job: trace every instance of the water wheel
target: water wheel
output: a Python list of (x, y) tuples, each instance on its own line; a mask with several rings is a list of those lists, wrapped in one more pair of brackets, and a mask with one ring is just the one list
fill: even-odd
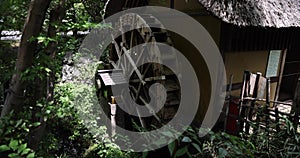
[[(122, 91), (117, 95), (114, 94), (113, 98), (121, 97), (122, 103), (118, 102), (117, 105), (122, 104), (129, 108), (127, 111), (134, 111), (139, 115), (133, 116), (127, 113), (125, 117), (127, 121), (121, 120), (125, 124), (124, 127), (128, 129), (133, 129), (135, 124), (146, 129), (150, 129), (154, 127), (150, 125), (156, 126), (154, 128), (160, 127), (172, 119), (176, 113), (180, 103), (180, 86), (179, 84), (180, 74), (175, 74), (170, 68), (158, 63), (152, 63), (138, 64), (137, 62), (143, 63), (151, 58), (157, 61), (170, 62), (175, 66), (178, 72), (180, 68), (175, 52), (163, 49), (158, 43), (162, 43), (166, 45), (172, 46), (173, 44), (169, 34), (163, 27), (161, 23), (154, 17), (150, 15), (145, 15), (127, 14), (122, 16), (116, 25), (117, 31), (122, 35), (114, 39), (113, 38), (109, 50), (109, 62), (111, 67), (115, 70), (117, 70), (123, 74), (125, 78), (129, 78), (129, 90), (130, 96), (124, 96)], [(125, 104), (131, 104), (125, 101), (130, 97), (140, 106), (145, 106), (149, 111), (149, 116), (147, 117), (140, 116), (137, 108), (131, 107)], [(151, 100), (151, 94), (158, 96), (163, 99), (158, 99), (153, 102), (159, 103), (164, 100), (163, 107), (159, 107), (159, 111), (153, 112), (155, 107), (151, 107), (149, 103)], [(150, 90), (151, 85), (156, 83), (158, 83), (164, 87), (166, 91), (162, 92), (161, 88), (157, 88)], [(126, 27), (133, 28), (139, 28), (137, 29), (131, 29), (131, 31), (125, 32)], [(148, 47), (143, 47), (143, 44), (149, 44)], [(144, 53), (152, 52), (150, 56)], [(152, 27), (148, 27), (150, 23)], [(132, 124), (129, 127), (128, 124)]]

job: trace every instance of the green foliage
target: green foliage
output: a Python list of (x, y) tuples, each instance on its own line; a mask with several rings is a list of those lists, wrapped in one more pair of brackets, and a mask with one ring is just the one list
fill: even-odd
[(279, 123), (280, 127), (279, 131), (274, 131), (262, 129), (258, 129), (258, 131), (250, 135), (245, 137), (255, 145), (256, 150), (254, 151), (255, 155), (261, 155), (261, 157), (295, 157), (300, 154), (300, 134), (296, 132), (298, 131), (297, 130), (292, 123), (288, 118), (286, 118), (281, 122)]
[[(118, 146), (110, 141), (106, 132), (106, 128), (99, 125), (99, 115), (88, 119), (94, 120), (96, 121), (90, 121), (82, 120), (82, 114), (85, 115), (94, 116), (93, 100), (90, 95), (89, 85), (84, 84), (62, 83), (56, 85), (54, 101), (48, 104), (39, 104), (42, 108), (44, 112), (44, 120), (47, 122), (49, 130), (47, 135), (41, 143), (37, 155), (41, 156), (52, 155), (68, 157), (129, 157), (130, 153), (124, 152), (119, 149)], [(81, 108), (75, 107), (75, 99), (80, 99), (84, 106)], [(88, 129), (98, 129), (93, 131)], [(96, 137), (101, 138), (103, 139), (96, 139)]]
[[(66, 8), (66, 15), (61, 23), (52, 23), (50, 24), (59, 30), (56, 37), (48, 37), (49, 17), (49, 11), (48, 12), (42, 29), (42, 33), (37, 37), (32, 37), (32, 40), (38, 40), (38, 46), (34, 52), (33, 65), (21, 74), (22, 79), (28, 83), (26, 89), (26, 96), (23, 111), (17, 116), (12, 113), (8, 116), (1, 118), (0, 123), (0, 157), (81, 157), (91, 155), (94, 157), (129, 157), (130, 153), (121, 151), (116, 145), (109, 141), (107, 136), (106, 129), (102, 128), (98, 130), (90, 131), (88, 127), (99, 127), (99, 116), (93, 115), (95, 111), (94, 101), (97, 100), (92, 93), (95, 93), (95, 89), (91, 88), (89, 84), (83, 83), (60, 83), (59, 85), (63, 62), (71, 65), (73, 61), (63, 61), (65, 54), (75, 54), (80, 46), (83, 36), (75, 33), (79, 31), (86, 31), (92, 28), (102, 26), (95, 24), (79, 0), (67, 1)], [(21, 30), (24, 23), (27, 12), (29, 1), (11, 0), (3, 0), (0, 6), (0, 30)], [(9, 51), (11, 51), (13, 42), (6, 42), (0, 41), (1, 46), (6, 49), (1, 49), (0, 70), (7, 75), (1, 75), (0, 82), (1, 87), (4, 82), (11, 78), (15, 66), (16, 52), (8, 61), (6, 57), (10, 56)], [(43, 97), (37, 101), (37, 88), (42, 87), (41, 94), (45, 90), (47, 78), (54, 73), (56, 80), (54, 100), (50, 101), (46, 101), (46, 95), (40, 94)], [(41, 123), (46, 124), (46, 130), (42, 140), (35, 151), (29, 148), (26, 144), (32, 135), (32, 131), (41, 125)], [(81, 67), (84, 69), (89, 69), (85, 75), (94, 76), (93, 72), (98, 66), (97, 64), (92, 67)], [(55, 56), (50, 56), (47, 49), (55, 42)], [(91, 115), (95, 121), (84, 121), (79, 113), (87, 116)], [(49, 10), (56, 7), (60, 2), (56, 0), (51, 2)], [(74, 107), (76, 99), (86, 106), (78, 107)], [(73, 31), (75, 34), (70, 36), (65, 34), (69, 31)], [(1, 97), (4, 94), (1, 88)], [(104, 138), (99, 140), (94, 137)]]
[(23, 157), (30, 158), (34, 158), (35, 154), (30, 148), (28, 148), (26, 143), (22, 143), (22, 142), (17, 140), (11, 139), (9, 144), (7, 145), (0, 145), (0, 156), (1, 154), (1, 153), (5, 153), (10, 158), (18, 158)]
[(90, 15), (92, 23), (93, 22), (100, 22), (102, 20), (102, 16), (104, 16), (103, 13), (103, 9), (106, 2), (106, 0), (86, 0), (82, 1), (82, 2), (84, 6), (85, 10), (87, 10), (87, 13)]
[[(207, 135), (201, 138), (199, 136), (199, 131), (189, 127), (181, 136), (174, 141), (169, 143), (166, 150), (169, 150), (169, 157), (191, 157), (189, 158), (196, 157), (296, 157), (300, 155), (300, 134), (296, 130), (291, 121), (286, 118), (280, 124), (280, 129), (277, 131), (270, 131), (263, 129), (258, 128), (256, 132), (249, 135), (234, 136), (220, 131), (217, 132), (209, 131)], [(153, 149), (156, 145), (165, 144), (167, 140), (174, 139), (174, 132), (171, 128), (169, 132), (164, 132), (160, 134), (160, 141), (154, 142), (151, 144), (145, 144), (146, 147), (152, 146)], [(147, 157), (148, 152), (143, 153), (143, 157)], [(255, 123), (250, 126), (254, 127)], [(208, 130), (206, 129), (199, 129), (202, 130)]]
[(210, 133), (210, 140), (203, 146), (204, 152), (210, 155), (210, 156), (227, 157), (225, 156), (234, 157), (240, 157), (245, 156), (250, 157), (254, 157), (253, 153), (252, 152), (255, 148), (253, 144), (250, 142), (244, 139), (221, 132), (222, 133)]
[(91, 145), (89, 149), (86, 152), (84, 156), (84, 157), (89, 158), (93, 158), (97, 157), (104, 158), (130, 158), (134, 155), (131, 153), (120, 150), (118, 146), (108, 141), (106, 142), (99, 142), (101, 143)]
[(29, 5), (30, 0), (1, 0), (0, 5), (0, 32), (3, 30), (17, 30), (21, 31), (24, 24), (25, 18), (26, 20), (26, 15), (27, 9)]
[(275, 132), (266, 131), (265, 129), (260, 129), (255, 133), (245, 136), (240, 137), (227, 134), (223, 132), (217, 132), (215, 133), (211, 131), (205, 137), (201, 138), (198, 137), (198, 133), (193, 128), (188, 128), (186, 132), (175, 141), (168, 145), (169, 153), (174, 157), (295, 157), (299, 156), (300, 152), (300, 135), (296, 131), (290, 120), (286, 119), (281, 126), (280, 130)]
[[(45, 86), (45, 81), (50, 74), (54, 72), (58, 83), (61, 75), (62, 64), (64, 55), (68, 52), (75, 53), (78, 49), (82, 40), (83, 36), (77, 36), (76, 31), (86, 31), (95, 27), (100, 27), (98, 24), (92, 23), (91, 19), (82, 3), (79, 0), (67, 1), (66, 14), (61, 24), (57, 23), (52, 23), (56, 28), (60, 30), (55, 37), (48, 37), (47, 34), (49, 23), (49, 11), (43, 26), (42, 34), (38, 37), (31, 38), (38, 41), (38, 46), (34, 55), (33, 65), (21, 74), (23, 80), (30, 84), (26, 89), (26, 99), (23, 112), (17, 116), (12, 113), (8, 116), (1, 118), (0, 123), (0, 157), (35, 157), (35, 155), (45, 157), (83, 157), (90, 145), (96, 147), (88, 153), (94, 153), (96, 157), (128, 157), (127, 153), (123, 152), (114, 144), (108, 141), (103, 143), (104, 140), (96, 140), (89, 132), (88, 127), (95, 126), (99, 126), (99, 118), (95, 118), (95, 122), (84, 122), (79, 115), (78, 112), (88, 115), (93, 113), (93, 104), (89, 103), (94, 100), (90, 94), (95, 93), (95, 89), (91, 91), (89, 85), (72, 83), (60, 84), (56, 84), (54, 100), (49, 103), (44, 97), (37, 102), (33, 99), (36, 95), (36, 86), (41, 85)], [(2, 0), (0, 7), (0, 32), (3, 30), (22, 30), (23, 25), (27, 14), (28, 5), (30, 1), (12, 0)], [(15, 64), (16, 54), (11, 53), (13, 42), (6, 42), (0, 41), (1, 48), (0, 69), (5, 75), (1, 75), (0, 80), (0, 86), (11, 78)], [(36, 120), (47, 123), (46, 133), (36, 152), (28, 148), (26, 143), (30, 137), (33, 130), (40, 126), (41, 123)], [(50, 43), (56, 43), (55, 58), (46, 53)], [(79, 99), (88, 106), (79, 108), (74, 107), (74, 100)], [(56, 7), (60, 1), (56, 0), (51, 2), (50, 10)], [(105, 129), (96, 131), (100, 137), (107, 134)], [(67, 31), (73, 31), (76, 35), (70, 36), (66, 36)], [(1, 97), (4, 95), (1, 87)]]
[(78, 115), (74, 108), (73, 104), (70, 100), (75, 96), (72, 92), (72, 85), (67, 84), (65, 85), (57, 86), (55, 90), (55, 94), (53, 102), (42, 102), (37, 105), (41, 107), (44, 120), (47, 123), (49, 131), (45, 138), (42, 141), (37, 152), (38, 155), (42, 156), (53, 155), (53, 157), (58, 156), (64, 155), (70, 157), (74, 157), (80, 155), (82, 155), (91, 142), (92, 138), (83, 124), (78, 117)]
[(198, 133), (190, 127), (184, 135), (179, 138), (179, 141), (175, 141), (168, 145), (169, 150), (171, 155), (175, 157), (228, 157), (226, 156), (233, 157), (239, 157), (247, 155), (247, 157), (253, 157), (251, 154), (251, 144), (248, 142), (238, 138), (234, 136), (229, 135), (225, 133), (219, 133), (209, 132), (207, 136), (203, 139), (198, 137)]
[(4, 117), (0, 118), (0, 149), (0, 157), (4, 157), (6, 156), (16, 158), (23, 157), (27, 157), (29, 158), (34, 157), (35, 152), (27, 146), (26, 139), (27, 138), (30, 131), (40, 125), (40, 123), (38, 122), (31, 123), (34, 121), (32, 120), (28, 120), (30, 119), (25, 117), (27, 116), (24, 113), (24, 119), (20, 119), (15, 121), (13, 118), (13, 113), (12, 111), (9, 115)]

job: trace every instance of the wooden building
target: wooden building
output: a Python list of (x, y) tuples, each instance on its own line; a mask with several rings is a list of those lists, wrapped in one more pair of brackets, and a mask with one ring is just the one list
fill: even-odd
[[(261, 72), (262, 76), (271, 77), (271, 100), (286, 99), (292, 98), (294, 93), (298, 78), (300, 77), (300, 0), (265, 0), (261, 1), (257, 0), (192, 0), (185, 1), (181, 0), (111, 0), (107, 7), (106, 11), (108, 16), (125, 9), (130, 8), (147, 5), (169, 7), (183, 12), (191, 16), (204, 26), (210, 34), (218, 46), (224, 60), (228, 81), (230, 75), (233, 75), (233, 87), (232, 95), (239, 96), (242, 85), (243, 75), (245, 70), (252, 72)], [(175, 48), (182, 52), (190, 61), (197, 72), (197, 75), (203, 78), (199, 80), (200, 86), (210, 92), (209, 74), (203, 59), (199, 56), (195, 57), (195, 51), (197, 51), (189, 42), (181, 38), (175, 33), (170, 33)], [(196, 120), (201, 121), (206, 112), (207, 107), (209, 103), (210, 93), (201, 93), (201, 99), (199, 105), (201, 107)]]

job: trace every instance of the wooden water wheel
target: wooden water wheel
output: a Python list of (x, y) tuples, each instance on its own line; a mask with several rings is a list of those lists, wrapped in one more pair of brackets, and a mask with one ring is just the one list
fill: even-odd
[[(178, 76), (181, 74), (175, 74), (172, 70), (161, 64), (157, 63), (147, 63), (137, 66), (137, 62), (143, 62), (147, 60), (146, 58), (154, 58), (156, 61), (172, 63), (176, 67), (176, 71), (179, 72), (180, 67), (175, 52), (169, 50), (167, 51), (160, 47), (158, 43), (162, 43), (166, 45), (173, 46), (172, 41), (168, 32), (164, 29), (162, 25), (156, 18), (151, 15), (126, 14), (120, 18), (119, 22), (116, 24), (117, 32), (122, 35), (114, 39), (112, 37), (112, 42), (109, 51), (109, 62), (112, 68), (121, 72), (124, 76), (129, 78), (129, 89), (131, 97), (136, 103), (149, 109), (150, 117), (132, 116), (129, 114), (125, 114), (124, 118), (126, 118), (127, 122), (122, 119), (119, 119), (125, 124), (134, 124), (142, 127), (145, 129), (150, 129), (152, 125), (157, 126), (154, 128), (160, 127), (172, 119), (176, 113), (180, 102), (180, 88)], [(157, 112), (153, 112), (153, 107), (149, 106), (150, 99), (150, 92), (157, 96), (165, 97), (164, 106)], [(164, 93), (158, 88), (151, 91), (149, 89), (154, 83), (159, 83), (164, 86), (166, 93)], [(121, 91), (117, 96), (113, 96), (113, 98), (119, 97), (123, 97), (121, 103), (119, 102), (116, 104), (128, 104)], [(139, 45), (148, 44), (152, 47), (135, 47)], [(145, 57), (144, 53), (148, 52), (152, 52), (150, 56)], [(125, 128), (132, 129), (133, 126), (124, 125)], [(138, 109), (131, 108), (129, 111), (137, 110), (138, 115), (139, 113)], [(128, 28), (132, 28), (127, 32), (123, 31), (128, 29)], [(160, 100), (155, 100), (156, 102), (160, 102)], [(119, 123), (117, 118), (117, 124), (123, 124)], [(127, 72), (131, 70), (134, 72)], [(145, 49), (149, 49), (146, 52)], [(107, 96), (109, 99), (111, 96)], [(139, 28), (137, 29), (132, 29), (133, 28)]]

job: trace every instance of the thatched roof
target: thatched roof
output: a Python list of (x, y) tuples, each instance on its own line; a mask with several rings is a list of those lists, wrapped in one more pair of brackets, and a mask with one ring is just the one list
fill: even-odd
[(240, 26), (252, 26), (273, 27), (278, 27), (276, 28), (285, 27), (300, 27), (300, 0), (199, 0), (200, 3), (208, 10), (221, 19), (225, 22), (234, 24)]

